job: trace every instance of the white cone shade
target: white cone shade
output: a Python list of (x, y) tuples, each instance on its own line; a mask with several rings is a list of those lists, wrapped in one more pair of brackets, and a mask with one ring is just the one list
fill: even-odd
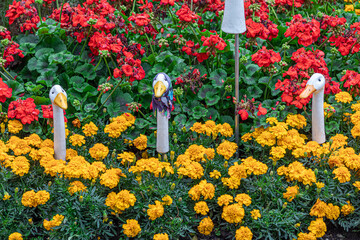
[(225, 4), (223, 20), (221, 29), (223, 30), (221, 31), (231, 34), (240, 34), (245, 32), (246, 30), (245, 16), (244, 7), (244, 0), (225, 0)]

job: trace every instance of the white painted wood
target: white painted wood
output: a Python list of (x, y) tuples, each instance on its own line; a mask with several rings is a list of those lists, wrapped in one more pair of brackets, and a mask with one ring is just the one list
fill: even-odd
[(169, 139), (168, 120), (167, 115), (162, 113), (158, 110), (157, 111), (157, 145), (156, 143), (157, 152), (162, 153), (167, 153), (169, 150)]
[(225, 32), (231, 34), (240, 34), (245, 32), (246, 30), (245, 18), (244, 5), (244, 0), (225, 0), (225, 4), (223, 20), (221, 28), (223, 32)]
[(312, 102), (312, 137), (313, 141), (315, 141), (320, 144), (324, 143), (326, 140), (325, 130), (324, 117), (324, 88), (323, 88), (318, 91), (314, 92)]
[(59, 159), (66, 160), (66, 140), (65, 129), (64, 116), (63, 109), (54, 104), (52, 104), (53, 108), (53, 113), (54, 133), (54, 148), (55, 156), (54, 154), (55, 159)]

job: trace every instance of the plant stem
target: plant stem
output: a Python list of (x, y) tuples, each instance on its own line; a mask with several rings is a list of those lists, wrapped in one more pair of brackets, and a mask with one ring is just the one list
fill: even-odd
[(108, 65), (106, 58), (104, 58), (107, 68), (109, 72), (109, 75), (112, 76), (112, 74)]
[(96, 101), (95, 106), (97, 105), (103, 93), (103, 92), (102, 90)]
[(8, 78), (4, 73), (0, 72), (1, 76), (2, 74), (3, 76), (4, 77), (8, 80), (12, 80)]
[(61, 19), (62, 15), (63, 7), (65, 3), (65, 1), (63, 1), (60, 12), (59, 22), (60, 24), (60, 28), (61, 26)]
[(292, 18), (294, 15), (294, 10), (295, 0), (293, 0), (292, 3)]
[(8, 73), (4, 67), (3, 65), (2, 68), (6, 74), (7, 73), (14, 81), (16, 81), (12, 76), (10, 73)]
[(272, 78), (273, 74), (271, 74), (268, 82), (266, 86), (265, 92), (264, 95), (266, 101), (267, 97), (267, 93), (268, 89), (269, 87), (270, 89), (269, 84)]
[(133, 0), (133, 4), (132, 9), (129, 15), (129, 18), (131, 16), (135, 9), (136, 1), (137, 0)]
[(179, 99), (179, 96), (176, 96), (176, 100), (179, 104), (182, 112), (183, 112), (183, 108), (181, 103)]
[(332, 57), (331, 65), (329, 73), (332, 72), (333, 67), (333, 63), (335, 59), (335, 56), (337, 55), (333, 54)]
[(92, 25), (91, 25), (86, 39), (83, 46), (81, 51), (80, 54), (80, 59), (81, 57), (81, 56), (83, 52), (86, 45), (88, 39), (91, 31), (92, 29)]
[(200, 41), (197, 35), (197, 34), (194, 29), (191, 25), (190, 26), (189, 24), (190, 28), (195, 36), (195, 37), (197, 40), (200, 45)]
[(144, 36), (145, 35), (151, 50), (152, 53), (155, 57), (157, 55), (155, 54), (153, 49), (152, 46), (152, 45), (149, 38), (147, 34), (145, 32)]
[(99, 65), (102, 60), (102, 57), (100, 57), (100, 59), (94, 70), (95, 72), (96, 70), (97, 69)]
[(73, 50), (72, 51), (72, 55), (76, 49), (76, 48), (77, 47), (79, 43), (76, 39), (77, 42)]
[(105, 100), (103, 104), (102, 102), (102, 104), (98, 109), (97, 111), (103, 107), (110, 97), (115, 91), (121, 83), (122, 83), (123, 79), (121, 79), (113, 90)]
[(145, 120), (146, 118), (146, 116), (141, 112), (143, 111), (139, 110), (138, 111), (142, 116)]

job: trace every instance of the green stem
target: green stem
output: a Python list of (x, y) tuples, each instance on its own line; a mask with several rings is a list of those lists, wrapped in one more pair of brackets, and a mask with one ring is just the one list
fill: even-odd
[(103, 93), (103, 92), (102, 90), (96, 101), (95, 105), (97, 105)]
[(332, 71), (333, 65), (333, 61), (334, 63), (335, 57), (337, 55), (333, 54), (332, 58), (331, 65), (329, 73), (333, 72)]
[(294, 15), (294, 10), (295, 0), (293, 0), (292, 3), (292, 18)]
[(104, 58), (107, 68), (109, 72), (109, 75), (112, 76), (112, 74), (108, 65), (106, 58)]
[(183, 108), (181, 103), (179, 99), (179, 96), (176, 96), (176, 100), (179, 104), (182, 112), (183, 112)]
[(77, 42), (73, 50), (72, 49), (72, 54), (73, 54), (77, 47), (79, 43), (76, 39)]
[(113, 90), (105, 100), (103, 104), (102, 102), (102, 104), (98, 109), (97, 111), (103, 107), (110, 97), (112, 95), (122, 82), (124, 80), (122, 79), (121, 79)]
[(167, 9), (170, 14), (172, 20), (175, 25), (176, 23), (176, 22), (171, 11), (169, 7), (167, 5)]
[(60, 12), (59, 22), (60, 24), (60, 28), (61, 26), (61, 19), (62, 15), (63, 7), (65, 3), (65, 1), (63, 1)]
[(1, 75), (4, 75), (2, 76), (8, 80), (12, 80), (8, 78), (4, 73), (0, 72)]
[(191, 5), (190, 8), (192, 12), (193, 10), (193, 0), (191, 0)]
[(40, 19), (40, 23), (42, 23), (41, 10), (41, 6), (39, 3), (38, 6), (39, 4), (38, 9), (38, 14)]
[(57, 8), (58, 10), (59, 6), (58, 0), (56, 0), (56, 3)]
[(200, 41), (197, 35), (197, 34), (194, 29), (191, 25), (190, 26), (189, 24), (190, 28), (195, 36), (195, 37), (197, 40), (200, 45)]
[(12, 76), (10, 73), (8, 73), (4, 67), (3, 65), (2, 68), (6, 74), (7, 73), (14, 81), (16, 81)]
[(278, 23), (279, 21), (278, 17), (273, 7), (270, 7), (270, 8), (272, 11), (274, 15), (277, 20)]
[(102, 60), (102, 57), (100, 57), (100, 59), (94, 70), (95, 72), (96, 70), (97, 69), (99, 65)]
[(317, 48), (320, 48), (327, 42), (329, 38), (328, 38)]
[(87, 35), (86, 41), (85, 41), (81, 51), (80, 54), (80, 59), (83, 52), (87, 42), (90, 35), (90, 33), (92, 29), (92, 25), (91, 24), (89, 31)]
[(135, 9), (136, 4), (136, 0), (133, 0), (133, 4), (132, 9), (129, 15), (129, 18), (131, 16)]
[(142, 116), (145, 120), (146, 118), (146, 117), (142, 112), (140, 109), (138, 111)]
[(145, 35), (151, 50), (152, 54), (155, 56), (156, 56), (153, 49), (149, 38), (145, 32), (144, 36)]
[(267, 92), (269, 87), (270, 89), (269, 85), (273, 75), (271, 74), (268, 82), (266, 86), (266, 87), (264, 95), (265, 99), (267, 99)]
[(117, 66), (117, 65), (113, 59), (111, 53), (109, 53), (109, 55), (113, 64), (114, 64), (114, 68), (118, 67)]

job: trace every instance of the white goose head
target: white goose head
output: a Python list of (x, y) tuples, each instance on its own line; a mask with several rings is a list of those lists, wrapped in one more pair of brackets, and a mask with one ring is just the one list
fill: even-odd
[(62, 109), (66, 110), (68, 106), (67, 103), (67, 95), (63, 88), (59, 85), (54, 85), (51, 89), (49, 95), (49, 97), (52, 103), (57, 106), (61, 108)]
[(313, 93), (318, 93), (321, 91), (323, 91), (325, 84), (326, 83), (325, 78), (322, 74), (318, 73), (314, 73), (308, 81), (306, 87), (302, 93), (300, 94), (300, 98), (306, 98), (312, 94)]
[(165, 93), (169, 86), (169, 84), (166, 80), (166, 77), (162, 74), (158, 74), (157, 78), (153, 81), (153, 85), (154, 93), (155, 97), (158, 98), (162, 96)]

